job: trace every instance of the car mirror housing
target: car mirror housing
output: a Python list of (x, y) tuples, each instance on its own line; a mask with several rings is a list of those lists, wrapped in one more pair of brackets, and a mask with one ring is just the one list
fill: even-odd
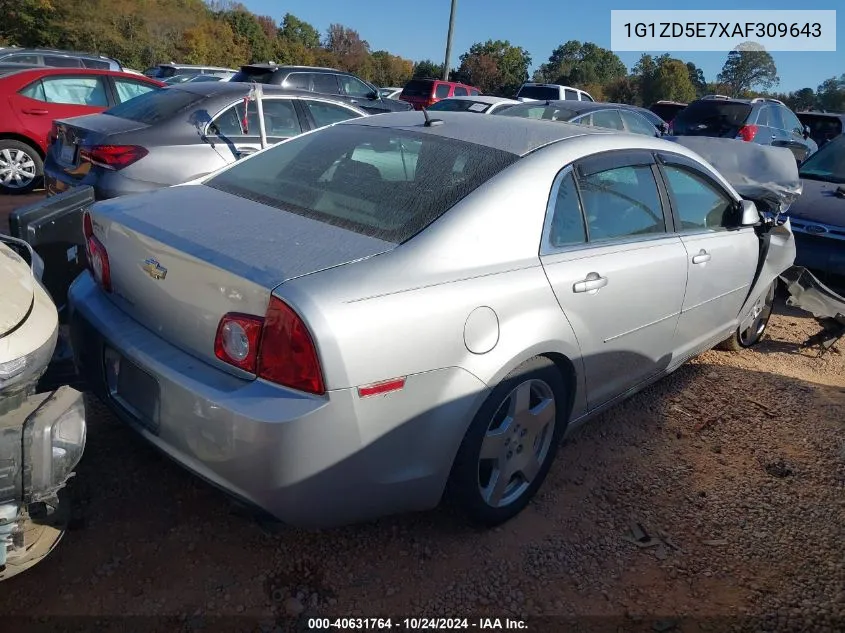
[(740, 217), (740, 224), (742, 227), (755, 226), (759, 224), (761, 220), (760, 213), (755, 203), (749, 200), (742, 200), (739, 205)]

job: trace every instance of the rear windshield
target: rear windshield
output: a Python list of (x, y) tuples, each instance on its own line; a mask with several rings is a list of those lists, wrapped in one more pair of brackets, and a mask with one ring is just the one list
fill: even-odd
[(171, 87), (157, 89), (147, 92), (106, 110), (105, 114), (149, 125), (168, 119), (189, 108), (203, 98), (204, 96)]
[(650, 109), (651, 111), (665, 121), (672, 121), (678, 113), (686, 107), (686, 106), (670, 104), (653, 104)]
[(554, 87), (534, 86), (523, 86), (519, 91), (517, 97), (544, 101), (549, 100), (560, 100), (560, 93), (559, 89)]
[(798, 113), (797, 115), (802, 124), (810, 128), (812, 138), (818, 142), (820, 140), (824, 142), (831, 140), (844, 132), (841, 119), (837, 117), (822, 116), (806, 113)]
[(464, 112), (485, 113), (491, 106), (491, 104), (465, 99), (445, 99), (434, 104), (427, 109), (430, 111), (443, 111)]
[(568, 121), (577, 115), (576, 111), (552, 105), (547, 106), (543, 104), (536, 105), (529, 103), (524, 104), (514, 105), (503, 110), (498, 110), (493, 113), (496, 115), (555, 121)]
[(401, 244), (424, 229), (464, 197), (518, 159), (517, 155), (492, 148), (428, 134), (362, 125), (340, 124), (292, 139), (235, 165), (209, 180), (206, 185), (225, 192), (361, 234)]
[(273, 83), (273, 78), (275, 71), (271, 69), (258, 68), (250, 67), (246, 67), (237, 72), (231, 79), (231, 81), (236, 82), (252, 83), (269, 84)]
[(726, 102), (715, 100), (701, 100), (691, 104), (675, 116), (673, 123), (673, 130), (675, 135), (695, 135), (717, 137), (734, 137), (749, 115), (752, 109), (749, 104), (737, 102)]
[(430, 97), (432, 93), (432, 87), (434, 83), (432, 80), (412, 80), (405, 85), (402, 92), (402, 96), (421, 97)]

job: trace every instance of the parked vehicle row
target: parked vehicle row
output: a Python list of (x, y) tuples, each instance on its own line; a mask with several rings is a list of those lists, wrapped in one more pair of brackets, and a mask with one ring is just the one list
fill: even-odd
[(67, 51), (55, 49), (31, 49), (15, 47), (0, 47), (0, 63), (17, 63), (41, 66), (76, 68), (86, 68), (104, 70), (121, 71), (125, 70), (121, 63), (114, 59), (100, 55), (89, 53)]

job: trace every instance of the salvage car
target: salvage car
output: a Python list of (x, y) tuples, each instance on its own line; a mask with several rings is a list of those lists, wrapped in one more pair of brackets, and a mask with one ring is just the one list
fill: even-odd
[[(514, 117), (420, 112), (388, 114), (345, 121), (286, 141), (186, 185), (79, 206), (89, 265), (68, 291), (74, 359), (92, 390), (124, 421), (181, 465), (234, 496), (296, 526), (323, 527), (435, 507), (444, 496), (474, 522), (494, 526), (518, 514), (540, 488), (565, 433), (681, 366), (687, 359), (726, 340), (748, 347), (760, 340), (768, 317), (765, 307), (778, 276), (793, 263), (795, 251), (789, 224), (765, 215), (693, 150), (659, 138)], [(795, 181), (798, 173), (791, 152), (754, 146), (758, 152), (782, 152)]]
[(63, 535), (69, 512), (63, 489), (82, 455), (87, 437), (83, 394), (69, 386), (45, 389), (41, 381), (53, 356), (58, 338), (58, 317), (55, 305), (39, 281), (42, 263), (26, 243), (0, 234), (0, 580), (6, 580), (31, 567), (50, 553)]
[(826, 144), (800, 167), (799, 174), (803, 181), (803, 194), (788, 210), (795, 236), (797, 251), (796, 264), (808, 268), (824, 283), (841, 292), (845, 291), (845, 136), (839, 135)]
[(548, 121), (572, 123), (606, 128), (626, 132), (651, 136), (660, 136), (665, 132), (642, 113), (638, 107), (621, 104), (586, 101), (565, 101), (528, 102), (499, 110), (493, 114), (508, 117), (520, 117)]
[[(227, 82), (188, 82), (144, 95), (99, 114), (58, 120), (54, 122), (44, 166), (46, 190), (50, 196), (80, 185), (92, 185), (97, 200), (143, 192), (181, 183), (208, 174), (261, 148), (260, 123), (256, 103), (244, 104), (251, 88), (248, 84)], [(262, 100), (266, 139), (271, 144), (330, 123), (368, 115), (366, 111), (342, 101), (308, 92), (264, 85)]]

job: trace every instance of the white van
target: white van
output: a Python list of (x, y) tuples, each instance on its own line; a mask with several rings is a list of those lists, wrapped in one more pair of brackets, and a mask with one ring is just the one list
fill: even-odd
[(554, 84), (534, 83), (528, 83), (522, 84), (515, 98), (520, 101), (574, 100), (594, 102), (594, 100), (588, 92), (568, 86)]

